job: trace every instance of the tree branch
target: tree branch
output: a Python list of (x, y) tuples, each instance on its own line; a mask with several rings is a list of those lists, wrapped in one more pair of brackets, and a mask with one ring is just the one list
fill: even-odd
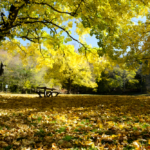
[[(79, 41), (69, 34), (69, 32), (64, 28), (60, 26), (53, 22), (51, 21), (54, 19), (50, 20), (45, 20), (41, 21), (37, 20), (40, 18), (33, 18), (29, 16), (25, 17), (18, 17), (18, 21), (15, 22), (16, 19), (19, 11), (22, 8), (27, 4), (31, 4), (30, 1), (31, 0), (24, 0), (24, 4), (18, 3), (22, 6), (18, 7), (14, 5), (11, 5), (9, 12), (8, 19), (6, 23), (5, 24), (4, 19), (1, 27), (0, 28), (0, 32), (3, 32), (5, 36), (11, 34), (10, 30), (16, 27), (18, 27), (22, 25), (23, 24), (31, 24), (38, 23), (38, 22), (43, 24), (48, 27), (48, 23), (49, 24), (53, 26), (54, 26), (54, 30), (51, 30), (53, 29), (49, 27), (51, 31), (57, 33), (55, 27), (57, 27), (62, 30), (73, 40), (77, 42), (83, 46), (86, 49), (85, 45)], [(42, 2), (40, 3), (33, 1), (32, 4), (45, 5), (46, 5), (52, 9), (53, 10), (59, 13), (64, 13), (69, 15), (74, 16), (78, 13), (77, 12), (81, 6), (82, 2), (84, 2), (84, 0), (81, 0), (78, 5), (74, 12), (63, 12), (58, 10), (49, 4)], [(20, 36), (20, 38), (24, 38), (32, 42), (36, 42), (33, 40), (38, 38), (30, 38), (28, 34), (26, 35)], [(0, 39), (4, 38), (2, 37), (4, 36), (0, 36)], [(3, 15), (1, 12), (1, 16), (3, 17)], [(43, 38), (45, 37), (41, 37), (39, 38)], [(17, 3), (16, 1), (15, 3)], [(29, 18), (29, 22), (28, 20)]]
[(58, 10), (49, 4), (48, 3), (40, 2), (42, 3), (33, 2), (34, 4), (38, 4), (39, 6), (39, 4), (43, 5), (47, 5), (48, 6), (55, 11), (59, 13), (64, 13), (65, 14), (72, 15), (72, 13), (68, 12), (63, 12)]
[(36, 28), (35, 30), (36, 35), (37, 33), (39, 47), (40, 51), (40, 53), (41, 53), (43, 58), (45, 58), (42, 52), (41, 45), (41, 44), (39, 40), (40, 38), (38, 34)]
[[(52, 21), (45, 20), (43, 21), (36, 21), (32, 22), (30, 21), (24, 22), (24, 24), (35, 23), (39, 22), (44, 24), (45, 25), (47, 24), (45, 23), (50, 23), (56, 27), (57, 27), (62, 30), (65, 31), (68, 36), (72, 39), (80, 44), (86, 49), (87, 49), (85, 45), (77, 40), (78, 39), (73, 38), (66, 29), (52, 22)], [(19, 24), (15, 26), (21, 25), (22, 24)], [(26, 36), (22, 36), (25, 38), (26, 38)]]
[(40, 2), (42, 3), (34, 2), (32, 3), (36, 4), (40, 5), (39, 4), (43, 5), (47, 5), (49, 7), (53, 10), (59, 13), (62, 13), (67, 14), (73, 16), (75, 16), (76, 15), (79, 8), (80, 8), (81, 4), (83, 1), (84, 0), (81, 0), (81, 1), (78, 5), (77, 9), (73, 12), (65, 12), (58, 10), (49, 4), (48, 3)]
[(19, 44), (16, 45), (25, 53), (25, 57), (26, 56), (26, 52), (23, 50)]
[(78, 5), (77, 10), (76, 8), (75, 12), (72, 13), (72, 16), (75, 16), (76, 15), (79, 8), (80, 8), (81, 4), (84, 0), (81, 0), (79, 4)]
[[(5, 31), (7, 31), (11, 29), (12, 27), (13, 29), (13, 24), (15, 20), (17, 17), (19, 10), (26, 4), (24, 4), (19, 7), (17, 7), (13, 5), (11, 5), (9, 12), (7, 23), (4, 23), (2, 27), (0, 28), (0, 32)], [(1, 14), (2, 17), (4, 14)]]
[[(26, 57), (26, 52), (23, 50), (19, 44), (15, 44), (21, 49), (21, 52), (22, 50), (25, 54)], [(10, 39), (9, 41), (12, 43), (13, 43)]]
[[(72, 37), (66, 29), (52, 22), (50, 22), (50, 23), (59, 28), (66, 32), (69, 37), (80, 44), (86, 49), (86, 46), (82, 43), (80, 42), (76, 39)], [(47, 23), (48, 23), (48, 22), (47, 21)]]
[(5, 25), (6, 24), (4, 19), (3, 16), (5, 16), (4, 13), (1, 12), (1, 16), (3, 23), (0, 25)]
[(18, 17), (18, 19), (23, 20), (31, 19), (36, 20), (40, 18), (38, 17), (39, 18), (34, 18), (29, 16), (27, 17)]
[(19, 36), (19, 38), (24, 38), (34, 43), (36, 42), (30, 38), (26, 36)]

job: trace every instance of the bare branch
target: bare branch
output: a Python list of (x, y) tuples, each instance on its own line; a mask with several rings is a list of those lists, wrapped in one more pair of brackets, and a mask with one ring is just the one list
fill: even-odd
[(19, 38), (24, 38), (32, 42), (37, 43), (35, 41), (30, 38), (26, 36), (19, 36)]
[(38, 4), (39, 6), (39, 4), (43, 5), (47, 5), (48, 6), (55, 11), (59, 13), (62, 13), (67, 14), (72, 16), (72, 13), (68, 12), (63, 12), (58, 10), (49, 4), (47, 3), (42, 2), (42, 3), (33, 2), (34, 4)]
[(30, 31), (28, 29), (27, 34), (28, 35), (23, 36), (19, 36), (19, 38), (24, 38), (30, 41), (35, 43), (34, 39), (33, 41), (34, 38), (29, 38), (28, 36)]
[(27, 17), (18, 17), (18, 19), (23, 20), (31, 19), (36, 20), (40, 18), (34, 18), (29, 16)]
[(48, 3), (40, 2), (42, 3), (34, 2), (32, 3), (36, 4), (40, 5), (39, 4), (43, 5), (47, 5), (49, 7), (53, 10), (59, 13), (62, 13), (67, 14), (73, 16), (75, 16), (76, 15), (79, 8), (80, 8), (81, 4), (83, 1), (84, 0), (81, 0), (79, 4), (78, 5), (77, 9), (73, 12), (65, 12), (58, 10), (49, 4)]

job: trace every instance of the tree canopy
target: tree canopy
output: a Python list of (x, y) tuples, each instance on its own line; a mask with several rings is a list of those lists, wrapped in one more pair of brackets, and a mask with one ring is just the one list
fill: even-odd
[[(2, 0), (0, 7), (1, 14), (0, 21), (0, 40), (6, 37), (12, 38), (17, 37), (29, 40), (33, 42), (40, 42), (41, 39), (46, 38), (52, 38), (55, 34), (60, 35), (64, 32), (68, 35), (68, 40), (74, 40), (78, 42), (83, 45), (82, 40), (78, 40), (74, 38), (71, 34), (71, 30), (73, 23), (76, 25), (76, 33), (80, 36), (88, 33), (95, 34), (99, 41), (98, 43), (100, 47), (102, 47), (104, 52), (109, 51), (111, 54), (112, 46), (109, 44), (112, 39), (114, 44), (115, 42), (115, 46), (119, 48), (119, 44), (116, 43), (116, 41), (119, 37), (119, 33), (122, 32), (127, 31), (131, 24), (131, 19), (140, 15), (146, 15), (148, 12), (148, 8), (149, 4), (148, 0), (141, 1), (141, 0), (136, 1), (132, 0), (133, 1), (117, 0), (113, 1), (109, 0), (108, 1), (90, 0), (73, 0), (75, 1), (67, 0), (44, 0), (8, 0), (9, 1)], [(50, 33), (47, 37), (46, 28), (50, 29)], [(58, 44), (54, 42), (53, 44)]]
[[(149, 48), (148, 44), (149, 38), (149, 8), (150, 4), (148, 0), (136, 0), (138, 1), (130, 0), (115, 0), (113, 1), (109, 0), (105, 1), (95, 0), (73, 0), (75, 1), (67, 0), (16, 0), (1, 0), (0, 9), (1, 14), (0, 17), (0, 35), (1, 49), (9, 50), (12, 54), (19, 53), (21, 58), (26, 62), (29, 60), (24, 58), (32, 57), (33, 61), (38, 62), (37, 68), (40, 68), (44, 65), (51, 67), (57, 62), (57, 53), (61, 55), (67, 51), (73, 50), (68, 44), (68, 47), (64, 44), (72, 40), (78, 42), (81, 46), (78, 52), (83, 56), (85, 53), (85, 58), (94, 66), (93, 69), (94, 73), (100, 74), (108, 62), (112, 68), (116, 63), (121, 65), (127, 62), (128, 66), (136, 67), (141, 63), (145, 64), (145, 60), (149, 59)], [(99, 48), (91, 48), (84, 39), (85, 34), (95, 35), (98, 40)], [(132, 18), (141, 16), (140, 17), (146, 16), (146, 22), (142, 22), (134, 23)], [(21, 38), (25, 40), (29, 40), (31, 43), (25, 46), (15, 39), (17, 38)], [(79, 38), (77, 39), (72, 35), (72, 31), (78, 34)], [(149, 62), (147, 61), (145, 67), (150, 67)], [(75, 53), (72, 53), (75, 60)], [(77, 28), (73, 31), (73, 26)], [(67, 36), (64, 35), (65, 32)]]
[(70, 93), (72, 84), (73, 85), (84, 86), (94, 88), (97, 86), (95, 82), (95, 81), (94, 77), (92, 77), (92, 70), (88, 61), (81, 55), (75, 52), (73, 46), (69, 46), (71, 47), (66, 51), (62, 53), (58, 53), (58, 54), (54, 56), (56, 61), (55, 62), (53, 66), (53, 68), (48, 68), (45, 78), (48, 80), (53, 79), (55, 79), (55, 82), (62, 83), (60, 84), (66, 86), (68, 93)]

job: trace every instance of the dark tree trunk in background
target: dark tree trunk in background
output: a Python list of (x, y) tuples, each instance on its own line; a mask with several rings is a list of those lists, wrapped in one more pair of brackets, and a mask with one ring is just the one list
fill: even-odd
[(71, 92), (71, 85), (73, 81), (69, 78), (68, 80), (67, 93), (68, 94), (72, 93)]
[(1, 61), (0, 70), (0, 77), (2, 75), (4, 71), (3, 67), (4, 67), (3, 63)]

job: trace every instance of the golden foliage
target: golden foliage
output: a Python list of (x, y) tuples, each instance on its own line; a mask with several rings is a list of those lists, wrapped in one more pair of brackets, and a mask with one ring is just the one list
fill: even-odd
[(135, 149), (144, 149), (148, 150), (150, 146), (150, 97), (140, 96), (62, 96), (50, 98), (41, 98), (26, 96), (1, 95), (0, 100), (0, 147), (6, 149), (10, 148), (17, 149), (40, 149), (44, 150), (51, 149), (75, 149), (75, 147), (79, 149), (106, 149), (106, 148), (111, 150), (116, 149), (130, 148)]

